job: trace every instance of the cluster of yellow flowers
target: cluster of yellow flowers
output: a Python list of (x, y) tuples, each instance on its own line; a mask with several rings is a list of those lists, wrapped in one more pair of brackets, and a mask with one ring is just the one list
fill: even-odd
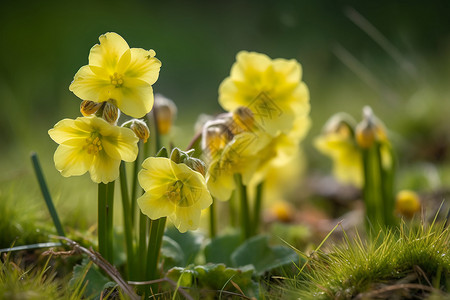
[(219, 200), (228, 200), (236, 186), (233, 178), (234, 174), (241, 174), (244, 185), (255, 185), (261, 182), (275, 168), (281, 168), (288, 165), (299, 151), (299, 143), (310, 127), (309, 110), (309, 93), (305, 83), (301, 80), (302, 74), (300, 65), (296, 60), (272, 59), (263, 54), (252, 52), (242, 51), (237, 54), (236, 61), (232, 66), (230, 76), (223, 81), (219, 88), (219, 103), (228, 113), (220, 115), (213, 120), (206, 122), (203, 128), (203, 143), (202, 147), (209, 160), (209, 168), (206, 176), (208, 187), (212, 195)]
[(60, 145), (55, 153), (54, 158), (56, 167), (64, 177), (81, 175), (89, 171), (92, 181), (106, 183), (114, 181), (119, 175), (119, 165), (122, 160), (132, 162), (137, 158), (139, 138), (128, 128), (115, 126), (120, 114), (119, 109), (128, 115), (139, 118), (147, 114), (153, 106), (153, 93), (152, 86), (158, 78), (161, 62), (155, 58), (155, 51), (135, 48), (130, 48), (124, 39), (116, 33), (107, 33), (99, 37), (100, 43), (91, 48), (89, 56), (89, 64), (80, 68), (69, 88), (76, 95), (83, 100), (80, 106), (80, 110), (83, 115), (75, 120), (65, 119), (57, 123), (53, 129), (49, 130), (50, 137)]
[[(151, 110), (154, 104), (163, 118), (157, 119), (161, 134), (167, 133), (170, 127), (166, 119), (173, 117), (177, 109), (170, 100), (160, 97), (155, 102), (152, 85), (158, 80), (161, 63), (155, 56), (155, 51), (129, 47), (127, 43), (119, 34), (109, 32), (99, 37), (100, 44), (93, 45), (89, 54), (89, 64), (80, 68), (69, 88), (76, 96), (82, 99), (80, 110), (83, 116), (76, 119), (65, 119), (57, 123), (49, 132), (50, 137), (59, 144), (54, 156), (55, 165), (64, 177), (83, 175), (88, 171), (93, 182), (106, 184), (119, 178), (119, 168), (121, 161), (132, 162), (137, 159), (139, 138), (145, 142), (149, 137), (149, 130), (145, 121), (134, 119), (126, 122), (120, 127), (116, 125), (121, 111), (128, 116), (139, 118), (146, 116)], [(204, 176), (182, 162), (177, 163), (166, 157), (153, 158), (149, 157), (143, 163), (143, 169), (139, 175), (139, 182), (146, 192), (138, 201), (141, 210), (153, 220), (167, 215), (181, 232), (198, 227), (200, 211), (210, 205), (212, 200), (207, 190)]]

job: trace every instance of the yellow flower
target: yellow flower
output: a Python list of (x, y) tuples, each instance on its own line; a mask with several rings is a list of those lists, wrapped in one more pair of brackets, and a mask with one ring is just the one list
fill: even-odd
[(233, 111), (242, 106), (247, 107), (252, 110), (255, 119), (255, 123), (263, 130), (273, 136), (277, 135), (281, 132), (286, 133), (292, 129), (295, 119), (302, 116), (306, 116), (309, 112), (309, 93), (306, 85), (301, 80), (301, 65), (295, 60), (276, 59), (272, 60), (264, 54), (242, 51), (237, 54), (236, 61), (231, 69), (230, 76), (225, 79), (221, 84), (219, 88), (219, 102), (224, 109), (228, 111)]
[(110, 101), (126, 114), (136, 118), (142, 117), (151, 110), (154, 101), (152, 85), (158, 79), (161, 62), (155, 58), (155, 51), (151, 50), (148, 51), (140, 48), (130, 48), (124, 39), (116, 33), (107, 33), (99, 37), (100, 44), (96, 44), (91, 48), (89, 56), (89, 64), (80, 68), (69, 88), (74, 94), (83, 100), (88, 100), (96, 102), (101, 102)]
[(201, 211), (212, 204), (212, 199), (207, 189), (204, 177), (199, 173), (191, 169), (184, 163), (177, 164), (168, 158), (160, 157), (149, 157), (142, 163), (143, 169), (140, 171), (138, 179), (141, 186), (145, 191), (144, 195), (137, 199), (138, 204), (143, 214), (154, 220), (162, 217), (167, 216), (180, 232), (184, 232), (197, 229), (199, 225)]
[(51, 138), (59, 144), (54, 156), (55, 165), (57, 169), (65, 177), (82, 175), (89, 171), (92, 181), (99, 183), (101, 182), (106, 183), (114, 181), (119, 175), (119, 167), (121, 160), (131, 162), (136, 159), (138, 151), (137, 143), (138, 139), (130, 129), (114, 126), (100, 118), (94, 116), (90, 117), (80, 117), (74, 120), (70, 119), (64, 119), (59, 122), (51, 129), (48, 132)]
[(241, 174), (245, 185), (249, 184), (260, 162), (260, 160), (257, 154), (262, 149), (271, 141), (270, 137), (266, 134), (261, 132), (244, 132), (237, 135), (224, 147), (222, 151), (218, 152), (211, 162), (209, 166), (206, 178), (209, 190), (214, 197), (222, 201), (228, 200), (231, 196), (232, 191), (235, 189), (234, 174)]
[(325, 131), (322, 135), (315, 139), (314, 145), (318, 150), (332, 159), (333, 163), (333, 172), (336, 179), (344, 183), (350, 183), (358, 187), (362, 187), (363, 181), (362, 160), (361, 153), (357, 145), (353, 134), (348, 124), (342, 122), (338, 122), (338, 118), (334, 117), (329, 120), (325, 126)]

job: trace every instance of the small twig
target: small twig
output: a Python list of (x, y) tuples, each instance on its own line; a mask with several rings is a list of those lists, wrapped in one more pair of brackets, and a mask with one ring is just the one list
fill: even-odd
[(83, 247), (74, 241), (68, 238), (60, 236), (51, 236), (54, 238), (61, 240), (63, 240), (68, 243), (68, 245), (74, 249), (74, 251), (78, 251), (87, 255), (91, 260), (95, 264), (102, 269), (118, 284), (125, 294), (126, 294), (133, 300), (139, 300), (140, 298), (135, 292), (131, 286), (123, 279), (117, 269), (107, 261), (97, 252), (92, 249), (87, 249)]

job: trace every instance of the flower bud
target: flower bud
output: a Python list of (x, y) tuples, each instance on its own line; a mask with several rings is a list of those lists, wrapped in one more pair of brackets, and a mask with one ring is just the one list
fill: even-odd
[(414, 191), (408, 190), (402, 190), (397, 194), (396, 199), (396, 212), (400, 215), (405, 217), (409, 219), (413, 217), (413, 216), (416, 212), (420, 211), (421, 205), (419, 196)]
[(206, 175), (206, 166), (204, 162), (197, 158), (189, 157), (185, 159), (184, 159), (183, 163), (184, 163), (191, 169), (198, 172), (204, 176)]
[(109, 123), (113, 125), (117, 125), (117, 121), (120, 115), (120, 112), (118, 108), (113, 104), (109, 102), (106, 102), (103, 108), (102, 118), (106, 120)]
[(254, 114), (248, 107), (242, 106), (236, 109), (232, 114), (232, 126), (230, 126), (230, 131), (235, 135), (236, 135), (244, 131), (251, 131), (254, 125)]
[(139, 139), (143, 140), (144, 143), (146, 143), (150, 135), (150, 133), (149, 129), (147, 125), (144, 121), (137, 119), (133, 119), (127, 122), (123, 124), (122, 123), (122, 127), (126, 127), (131, 129)]
[(160, 94), (156, 94), (154, 101), (154, 108), (156, 113), (156, 117), (158, 130), (160, 134), (167, 134), (170, 130), (174, 120), (175, 120), (177, 113), (177, 107), (173, 101), (165, 97)]
[(88, 116), (93, 114), (97, 112), (103, 104), (103, 103), (94, 102), (94, 101), (85, 100), (81, 102), (80, 107), (80, 112), (81, 112), (83, 116)]
[(197, 158), (191, 157), (194, 153), (193, 149), (188, 151), (183, 151), (178, 148), (175, 147), (172, 151), (170, 157), (170, 159), (174, 162), (178, 164), (182, 163), (186, 164), (189, 168), (200, 173), (204, 176), (205, 176), (206, 172), (206, 167), (205, 163), (201, 160)]
[(221, 119), (206, 122), (203, 128), (202, 139), (202, 150), (209, 155), (213, 156), (219, 151), (223, 149), (233, 137), (232, 133), (229, 129), (227, 122)]
[(366, 149), (372, 147), (375, 141), (380, 142), (387, 141), (386, 132), (382, 124), (374, 115), (370, 107), (366, 106), (363, 110), (363, 121), (356, 126), (356, 141), (360, 147)]

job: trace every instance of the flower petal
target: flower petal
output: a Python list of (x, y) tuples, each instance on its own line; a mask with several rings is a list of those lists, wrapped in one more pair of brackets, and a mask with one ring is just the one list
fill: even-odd
[(154, 51), (152, 50), (148, 51), (140, 48), (131, 48), (131, 61), (128, 66), (128, 67), (124, 73), (126, 77), (139, 79), (144, 81), (151, 85), (155, 83), (159, 76), (160, 69), (161, 63), (154, 55)]
[(120, 160), (114, 159), (108, 156), (105, 151), (100, 151), (95, 155), (91, 166), (89, 170), (92, 181), (99, 183), (101, 182), (106, 184), (115, 180), (119, 177), (119, 166), (121, 162)]
[(137, 203), (143, 214), (147, 215), (150, 219), (155, 220), (165, 216), (170, 216), (175, 211), (175, 207), (172, 202), (168, 201), (167, 198), (159, 194), (155, 194), (154, 192), (147, 192), (137, 199)]
[(135, 161), (138, 153), (138, 148), (137, 144), (139, 140), (136, 136), (131, 129), (113, 126), (115, 132), (111, 134), (107, 134), (103, 132), (99, 132), (102, 136), (102, 145), (106, 152), (109, 156), (115, 159), (122, 160), (129, 162)]
[(104, 68), (113, 73), (121, 57), (129, 48), (127, 42), (119, 35), (116, 33), (111, 32), (104, 34), (99, 37), (100, 44), (96, 44), (91, 48), (89, 56), (89, 65), (96, 66)]
[(130, 78), (126, 78), (122, 87), (117, 89), (121, 93), (120, 97), (112, 98), (115, 99), (120, 110), (126, 114), (135, 118), (140, 118), (146, 115), (152, 109), (154, 101), (153, 90), (151, 85), (146, 82), (139, 79)]
[(54, 154), (54, 160), (56, 169), (61, 172), (62, 176), (66, 177), (82, 175), (88, 171), (91, 165), (94, 156), (87, 154), (84, 150), (77, 147), (72, 147), (64, 145), (60, 145), (57, 149)]
[(200, 220), (201, 210), (198, 205), (187, 207), (183, 207), (177, 206), (174, 214), (170, 215), (169, 217), (172, 222), (178, 230), (182, 233), (186, 232), (188, 230), (194, 230), (198, 229)]
[(82, 66), (79, 70), (75, 75), (74, 79), (70, 85), (69, 90), (73, 92), (75, 95), (83, 100), (89, 100), (97, 102), (102, 102), (106, 101), (111, 98), (114, 93), (114, 86), (110, 84), (110, 80), (99, 76), (94, 73), (89, 66)]
[(166, 158), (158, 157), (149, 157), (144, 161), (142, 165), (143, 169), (139, 172), (138, 177), (139, 182), (142, 188), (146, 191), (158, 186), (165, 186), (174, 182), (177, 180), (176, 176), (173, 174), (171, 166), (171, 160)]
[(48, 133), (55, 142), (59, 144), (68, 143), (72, 143), (69, 145), (74, 146), (71, 140), (83, 141), (89, 136), (90, 132), (85, 131), (76, 126), (75, 120), (69, 119), (63, 119), (56, 124), (53, 129), (49, 129)]

